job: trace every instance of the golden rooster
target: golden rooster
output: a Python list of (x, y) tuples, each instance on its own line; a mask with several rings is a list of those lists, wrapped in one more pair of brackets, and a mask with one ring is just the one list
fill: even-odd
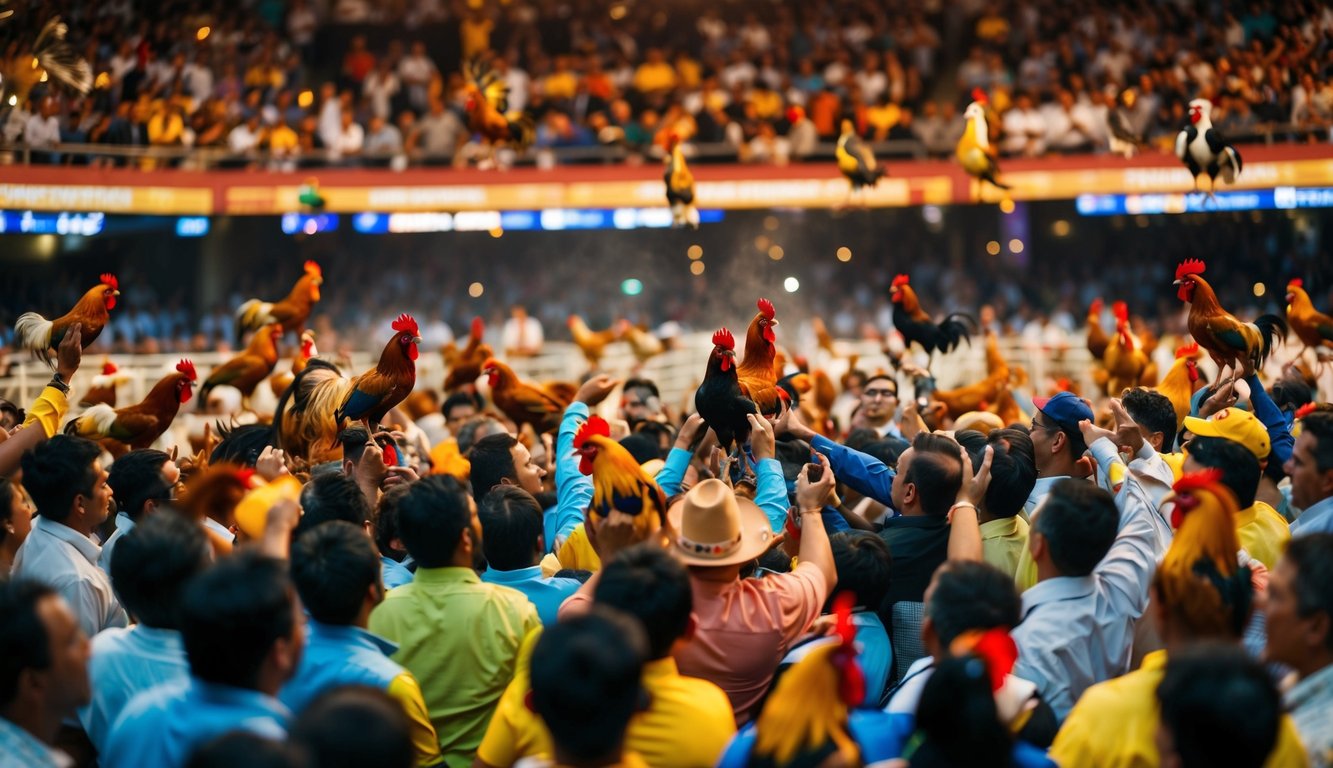
[(633, 353), (639, 364), (643, 364), (654, 357), (663, 353), (665, 346), (660, 338), (649, 331), (647, 327), (636, 325), (627, 320), (622, 319), (618, 325), (621, 338), (628, 342)]
[(635, 539), (645, 541), (660, 528), (665, 518), (666, 496), (652, 476), (645, 471), (625, 448), (611, 438), (609, 424), (602, 418), (594, 415), (578, 429), (572, 445), (580, 457), (579, 471), (592, 477), (593, 497), (589, 509), (595, 515), (604, 518), (617, 511), (634, 518)]
[(621, 334), (616, 326), (599, 331), (593, 331), (579, 315), (571, 314), (568, 318), (567, 322), (573, 341), (581, 350), (590, 367), (597, 368), (607, 345), (617, 340)]
[(849, 181), (848, 205), (850, 205), (852, 194), (862, 192), (867, 187), (874, 188), (887, 171), (878, 164), (870, 147), (863, 142), (856, 132), (852, 120), (843, 119), (841, 123), (841, 133), (836, 145), (835, 154), (839, 170)]
[(486, 360), (493, 356), (493, 348), (488, 344), (483, 343), (484, 323), (481, 317), (474, 317), (471, 324), (468, 342), (460, 352), (452, 342), (444, 347), (442, 353), (448, 372), (444, 380), (443, 386), (446, 393), (451, 393), (465, 387), (475, 387), (475, 382), (481, 375), (481, 369)]
[(308, 329), (302, 332), (299, 345), (293, 354), (291, 366), (288, 372), (274, 373), (269, 379), (269, 386), (275, 397), (281, 398), (283, 394), (291, 385), (298, 374), (307, 367), (309, 360), (318, 354), (314, 332)]
[(761, 298), (757, 302), (758, 312), (748, 327), (743, 359), (737, 366), (737, 376), (743, 393), (755, 403), (761, 414), (768, 416), (779, 413), (785, 400), (777, 385), (778, 377), (774, 368), (776, 349), (774, 328), (779, 324), (775, 316), (775, 309), (770, 300)]
[(1107, 395), (1118, 396), (1126, 389), (1139, 385), (1151, 362), (1135, 335), (1131, 332), (1127, 304), (1118, 301), (1113, 304), (1113, 312), (1117, 320), (1116, 332), (1109, 342), (1105, 353), (1104, 362), (1108, 375), (1106, 387)]
[(1196, 362), (1201, 355), (1199, 345), (1194, 343), (1176, 348), (1175, 361), (1154, 390), (1171, 400), (1176, 416), (1178, 425), (1183, 424), (1184, 417), (1190, 413), (1190, 402), (1194, 393), (1202, 386)]
[(993, 332), (988, 329), (985, 333), (985, 340), (988, 374), (985, 378), (972, 384), (950, 390), (937, 390), (931, 394), (931, 399), (945, 404), (950, 418), (955, 419), (967, 412), (987, 410), (997, 402), (1003, 392), (1008, 390), (1011, 374), (1010, 367), (1000, 354), (998, 348), (998, 340)]
[(249, 400), (258, 384), (271, 374), (278, 360), (278, 343), (282, 335), (282, 327), (275, 323), (263, 328), (255, 333), (246, 349), (212, 371), (200, 388), (200, 408), (205, 406), (211, 389), (221, 385), (230, 385), (241, 392), (243, 407), (248, 408)]
[(698, 228), (700, 219), (698, 211), (694, 204), (695, 195), (694, 178), (686, 162), (681, 146), (681, 136), (673, 131), (667, 135), (664, 179), (666, 187), (666, 195), (673, 217), (673, 226), (677, 228), (687, 226), (694, 230)]
[(490, 151), (490, 159), (494, 164), (496, 148), (507, 145), (520, 155), (535, 139), (535, 124), (531, 115), (516, 111), (510, 112), (508, 104), (508, 85), (483, 57), (475, 57), (466, 64), (464, 73), (467, 80), (465, 88), (466, 99), (465, 106), (468, 128), (471, 133), (480, 135)]
[(1191, 304), (1186, 325), (1192, 337), (1209, 355), (1220, 371), (1231, 368), (1233, 372), (1232, 382), (1261, 368), (1270, 353), (1275, 342), (1279, 342), (1285, 337), (1287, 329), (1286, 320), (1274, 314), (1264, 314), (1251, 323), (1244, 323), (1223, 309), (1210, 285), (1202, 276), (1206, 266), (1201, 260), (1191, 259), (1183, 262), (1177, 267), (1175, 284), (1178, 288), (1178, 298)]
[(243, 303), (236, 312), (236, 336), (238, 340), (248, 331), (257, 331), (267, 325), (275, 323), (280, 324), (284, 333), (303, 330), (315, 303), (320, 300), (320, 288), (323, 281), (321, 267), (315, 261), (305, 261), (302, 275), (286, 298), (277, 302), (266, 302), (259, 299), (251, 299)]
[(986, 106), (988, 101), (984, 91), (977, 89), (973, 91), (973, 100), (965, 110), (966, 127), (964, 133), (956, 147), (955, 155), (961, 165), (967, 173), (979, 181), (984, 181), (1001, 190), (1007, 190), (1011, 188), (998, 179), (999, 169), (996, 159), (996, 149), (990, 142), (989, 130), (986, 117)]
[(817, 315), (811, 318), (812, 329), (816, 337), (818, 347), (834, 357), (838, 356), (835, 346), (834, 340), (822, 318)]
[(518, 425), (529, 424), (539, 433), (555, 431), (558, 427), (560, 419), (569, 401), (553, 393), (543, 385), (521, 381), (511, 368), (495, 358), (489, 358), (483, 365), (482, 374), (488, 377), (492, 401), (498, 409)]
[(1301, 342), (1303, 346), (1298, 358), (1303, 355), (1307, 349), (1314, 348), (1317, 356), (1322, 358), (1333, 352), (1333, 318), (1316, 310), (1309, 295), (1303, 288), (1303, 281), (1298, 278), (1290, 281), (1287, 287), (1286, 299), (1288, 303), (1287, 320), (1292, 330)]
[(15, 327), (15, 346), (31, 351), (35, 358), (44, 359), (51, 368), (55, 369), (55, 360), (48, 350), (55, 350), (69, 329), (76, 324), (80, 326), (80, 344), (82, 349), (87, 349), (96, 339), (109, 321), (109, 311), (115, 307), (119, 294), (117, 278), (111, 274), (101, 274), (99, 284), (88, 290), (69, 312), (53, 321), (47, 320), (36, 312), (27, 312), (18, 317)]

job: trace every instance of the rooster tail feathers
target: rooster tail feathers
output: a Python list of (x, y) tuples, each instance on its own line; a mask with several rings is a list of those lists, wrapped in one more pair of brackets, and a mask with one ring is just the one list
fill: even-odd
[(245, 302), (236, 310), (235, 317), (236, 340), (239, 345), (246, 330), (257, 330), (267, 323), (270, 319), (273, 304), (259, 299), (252, 299)]
[(68, 27), (57, 15), (48, 20), (39, 34), (34, 45), (34, 53), (42, 69), (46, 70), (49, 77), (65, 84), (82, 94), (86, 94), (93, 89), (94, 79), (91, 66), (66, 39)]
[(1266, 314), (1256, 319), (1254, 325), (1260, 333), (1262, 343), (1260, 353), (1256, 363), (1256, 367), (1262, 364), (1269, 356), (1275, 343), (1279, 342), (1287, 336), (1288, 326), (1284, 318), (1276, 314)]
[(34, 312), (29, 312), (21, 315), (16, 322), (15, 329), (16, 340), (20, 346), (33, 352), (35, 357), (43, 358), (52, 341), (51, 336), (54, 323)]
[(81, 415), (67, 424), (64, 431), (69, 435), (75, 435), (95, 439), (106, 437), (114, 425), (117, 415), (111, 406), (104, 404), (98, 404), (89, 408)]
[(518, 114), (506, 117), (509, 127), (511, 145), (516, 153), (521, 154), (535, 142), (535, 120), (531, 114), (525, 111)]
[(1240, 153), (1233, 147), (1227, 146), (1223, 148), (1221, 155), (1221, 175), (1224, 181), (1233, 184), (1242, 171), (1243, 163)]
[(967, 342), (970, 347), (970, 335), (977, 332), (977, 323), (971, 316), (963, 313), (954, 313), (947, 316), (940, 324), (940, 328), (948, 339), (944, 351), (950, 352), (957, 348), (960, 342)]

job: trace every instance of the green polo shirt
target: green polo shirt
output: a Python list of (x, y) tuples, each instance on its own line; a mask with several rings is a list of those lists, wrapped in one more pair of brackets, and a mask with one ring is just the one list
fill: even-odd
[(507, 587), (483, 583), (472, 569), (451, 567), (418, 570), (412, 582), (390, 591), (370, 615), (369, 630), (399, 645), (392, 659), (407, 668), (420, 683), (427, 708), (440, 741), (441, 751), (449, 768), (469, 767), (502, 693), (514, 676), (517, 653), (525, 635), (541, 626), (537, 610), (524, 594)]
[(980, 525), (984, 560), (1012, 577), (1016, 574), (1020, 560), (1028, 545), (1029, 531), (1029, 524), (1018, 515), (1008, 518), (1001, 518), (989, 521)]

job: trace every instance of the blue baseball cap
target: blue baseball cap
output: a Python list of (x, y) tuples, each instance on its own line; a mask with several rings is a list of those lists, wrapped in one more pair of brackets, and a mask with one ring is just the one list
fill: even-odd
[(1094, 415), (1088, 404), (1072, 393), (1065, 391), (1048, 398), (1033, 398), (1033, 403), (1036, 408), (1062, 428), (1075, 432), (1079, 431), (1079, 422), (1085, 420), (1094, 421)]

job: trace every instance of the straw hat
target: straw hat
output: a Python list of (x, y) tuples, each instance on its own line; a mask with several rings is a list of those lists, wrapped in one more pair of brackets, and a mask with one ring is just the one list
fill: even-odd
[(692, 487), (681, 503), (674, 505), (668, 512), (668, 518), (676, 534), (675, 553), (686, 565), (721, 566), (743, 563), (756, 558), (768, 549), (774, 535), (765, 513), (750, 500), (739, 498), (722, 480), (708, 479)]

